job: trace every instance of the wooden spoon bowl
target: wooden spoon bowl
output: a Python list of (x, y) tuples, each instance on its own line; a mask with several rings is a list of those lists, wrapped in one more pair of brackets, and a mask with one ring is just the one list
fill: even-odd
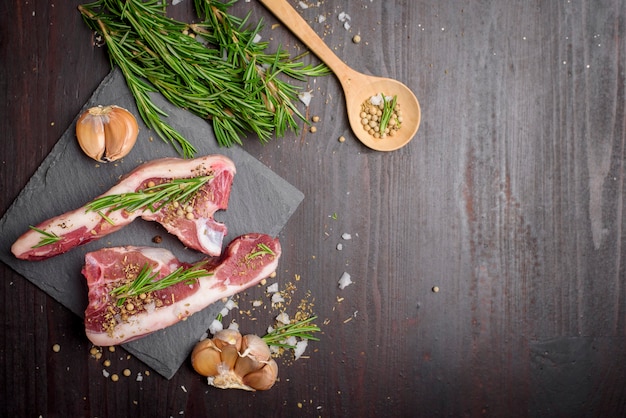
[[(410, 89), (399, 81), (387, 78), (371, 76), (360, 73), (352, 69), (339, 59), (293, 7), (285, 0), (258, 0), (268, 9), (317, 56), (331, 69), (340, 81), (345, 97), (348, 117), (351, 128), (356, 137), (369, 148), (380, 151), (391, 151), (399, 149), (408, 143), (415, 135), (419, 127), (421, 116), (421, 110), (418, 100)], [(379, 94), (383, 94), (387, 96), (397, 96), (397, 103), (401, 106), (403, 119), (401, 127), (394, 136), (388, 136), (384, 138), (376, 138), (364, 129), (360, 117), (361, 105), (370, 98)]]

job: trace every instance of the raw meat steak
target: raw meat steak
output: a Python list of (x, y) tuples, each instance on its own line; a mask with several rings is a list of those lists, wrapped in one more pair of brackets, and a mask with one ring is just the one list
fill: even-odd
[(112, 291), (133, 281), (147, 263), (152, 269), (152, 274), (158, 275), (153, 281), (159, 281), (180, 267), (187, 270), (192, 266), (177, 259), (168, 250), (150, 247), (119, 247), (107, 248), (86, 254), (85, 265), (82, 272), (87, 280), (89, 304), (85, 312), (85, 326), (87, 336), (92, 343), (99, 346), (117, 345), (139, 338), (176, 323), (222, 298), (227, 297), (256, 284), (276, 270), (281, 252), (279, 240), (267, 235), (254, 233), (241, 236), (232, 241), (221, 258), (207, 259), (203, 268), (211, 275), (184, 281), (161, 290), (150, 291), (139, 295), (129, 296), (120, 304)]
[[(17, 258), (28, 260), (41, 260), (64, 253), (73, 248), (100, 238), (120, 229), (138, 217), (160, 223), (170, 233), (175, 235), (188, 247), (210, 255), (217, 255), (221, 253), (222, 241), (227, 231), (226, 226), (214, 220), (213, 215), (218, 210), (227, 208), (233, 178), (236, 170), (232, 161), (223, 155), (210, 155), (194, 159), (165, 158), (151, 161), (140, 166), (128, 174), (116, 185), (100, 197), (140, 191), (154, 185), (158, 186), (175, 179), (187, 179), (210, 175), (210, 180), (202, 186), (186, 207), (182, 208), (175, 203), (165, 204), (155, 211), (143, 207), (130, 212), (125, 209), (96, 211), (89, 211), (87, 205), (80, 208), (40, 223), (35, 227), (41, 231), (31, 229), (20, 237), (10, 249)], [(44, 236), (40, 231), (60, 238), (55, 242), (40, 246), (40, 241)]]

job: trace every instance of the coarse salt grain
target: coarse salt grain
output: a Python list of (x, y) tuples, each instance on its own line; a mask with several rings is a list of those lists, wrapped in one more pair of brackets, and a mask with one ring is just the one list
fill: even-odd
[(278, 292), (278, 283), (273, 283), (273, 284), (267, 287), (266, 290), (269, 293), (273, 293)]
[(296, 337), (294, 336), (289, 336), (288, 338), (284, 340), (284, 343), (291, 346), (296, 346), (298, 341)]
[(273, 304), (275, 304), (285, 302), (285, 300), (281, 294), (279, 293), (275, 293), (272, 295), (271, 302)]
[(306, 91), (299, 93), (298, 96), (300, 100), (305, 106), (309, 106), (310, 103), (312, 98), (312, 95), (310, 91)]
[(281, 312), (280, 314), (276, 316), (276, 320), (281, 323), (286, 325), (290, 323), (290, 319), (288, 314), (285, 312)]
[(229, 310), (231, 310), (237, 307), (237, 306), (236, 302), (232, 299), (230, 299), (226, 302), (225, 307)]
[(342, 239), (347, 240), (351, 240), (352, 237), (351, 234), (347, 233), (343, 233), (342, 235)]
[(210, 324), (209, 328), (209, 332), (213, 335), (222, 330), (223, 330), (223, 326), (222, 322), (221, 322), (216, 319), (215, 318), (211, 324)]
[(295, 360), (298, 360), (306, 350), (308, 344), (307, 340), (301, 340), (296, 343), (294, 351), (294, 356)]
[(299, 3), (300, 8), (304, 9), (308, 9), (309, 7), (305, 2), (301, 1)]
[(346, 13), (342, 11), (338, 15), (338, 20), (341, 22), (345, 22), (352, 19), (351, 18), (347, 13)]
[(353, 283), (351, 280), (351, 275), (346, 272), (344, 272), (341, 277), (338, 283), (339, 284), (339, 288), (342, 290), (346, 287)]

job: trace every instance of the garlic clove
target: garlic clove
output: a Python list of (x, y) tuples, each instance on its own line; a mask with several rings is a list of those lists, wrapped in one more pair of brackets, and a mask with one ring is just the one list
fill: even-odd
[(234, 369), (235, 365), (239, 358), (239, 354), (237, 350), (234, 345), (229, 345), (221, 348), (221, 363), (230, 370)]
[(105, 154), (103, 159), (107, 161), (115, 161), (127, 155), (135, 144), (138, 134), (138, 126), (135, 117), (123, 108), (115, 107), (119, 110), (109, 112), (109, 121), (104, 126), (106, 142), (105, 145)]
[(115, 161), (127, 155), (135, 144), (138, 134), (138, 126), (135, 117), (127, 110), (118, 106), (112, 105), (110, 106), (98, 106), (87, 109), (78, 119), (76, 125), (76, 134), (80, 147), (86, 155), (99, 162)]
[(105, 138), (104, 125), (100, 119), (89, 117), (89, 114), (87, 110), (78, 120), (76, 126), (76, 137), (77, 135), (79, 145), (85, 154), (89, 156), (93, 159), (101, 162), (105, 151)]
[(243, 352), (240, 355), (240, 357), (235, 365), (235, 371), (239, 376), (244, 376), (263, 367), (271, 357), (271, 353), (267, 344), (257, 335), (250, 334), (243, 337), (242, 340), (242, 348)]
[(206, 339), (196, 344), (192, 352), (191, 358), (192, 366), (197, 373), (204, 376), (213, 376), (218, 374), (218, 367), (221, 362), (221, 354), (211, 339)]
[(243, 384), (257, 390), (267, 390), (271, 388), (277, 380), (278, 372), (278, 367), (276, 362), (274, 359), (270, 359), (264, 367), (260, 369), (245, 375), (242, 379)]
[(221, 349), (227, 346), (231, 345), (235, 347), (237, 351), (241, 350), (242, 341), (242, 337), (238, 330), (231, 329), (224, 329), (219, 331), (214, 335), (213, 340), (216, 346)]

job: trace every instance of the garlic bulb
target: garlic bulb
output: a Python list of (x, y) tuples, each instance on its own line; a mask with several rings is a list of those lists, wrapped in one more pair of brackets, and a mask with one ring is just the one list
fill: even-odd
[(276, 381), (278, 373), (277, 363), (272, 359), (269, 347), (260, 337), (251, 334), (243, 336), (237, 331), (232, 329), (225, 329), (216, 333), (212, 339), (206, 339), (196, 344), (191, 356), (192, 367), (200, 374), (207, 377), (210, 385), (224, 389), (232, 388), (253, 391), (270, 389)]
[(132, 113), (116, 105), (92, 107), (86, 110), (79, 118), (76, 124), (76, 134), (80, 147), (86, 155), (99, 162), (115, 161), (127, 155), (135, 144), (138, 134), (138, 124)]

